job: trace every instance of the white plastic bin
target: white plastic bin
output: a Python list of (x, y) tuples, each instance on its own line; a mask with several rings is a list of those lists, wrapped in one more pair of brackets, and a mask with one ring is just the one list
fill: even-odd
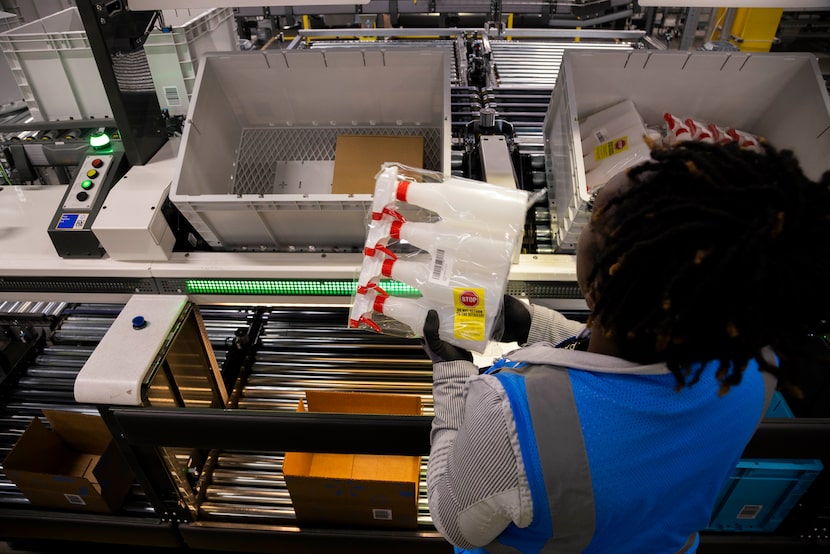
[(4, 10), (0, 6), (0, 32), (4, 32), (15, 28), (20, 25), (20, 19), (15, 13)]
[[(1, 0), (0, 5), (0, 33), (9, 31), (25, 24), (68, 8), (74, 5), (73, 0)], [(0, 114), (21, 109), (26, 107), (22, 94), (9, 65), (4, 56), (0, 56)]]
[[(4, 57), (0, 57), (0, 114), (4, 113), (13, 109), (20, 109), (22, 106), (22, 96), (7, 61)], [(0, 32), (15, 28), (18, 24), (19, 18), (12, 13), (0, 9)]]
[[(72, 7), (0, 34), (0, 45), (25, 102), (36, 121), (53, 121), (74, 118), (112, 118), (112, 112), (77, 8)], [(209, 10), (164, 10), (165, 22), (172, 27), (170, 33), (155, 29), (147, 39), (147, 59), (161, 105), (175, 115), (186, 113), (199, 56), (209, 49), (221, 51), (236, 50), (233, 10), (229, 8), (216, 8)]]
[(799, 158), (806, 173), (814, 179), (830, 167), (830, 100), (814, 55), (807, 53), (763, 53), (652, 51), (619, 52), (599, 51), (567, 51), (564, 56), (545, 121), (547, 183), (552, 194), (552, 210), (557, 216), (556, 228), (558, 252), (573, 252), (578, 235), (587, 220), (586, 205), (589, 199), (586, 184), (579, 121), (592, 114), (624, 100), (632, 100), (648, 127), (659, 127), (664, 113), (669, 112), (747, 131), (764, 137), (779, 149), (791, 149)]
[(171, 115), (186, 115), (195, 84), (199, 59), (208, 52), (225, 52), (238, 50), (238, 41), (235, 29), (235, 21), (232, 7), (206, 11), (200, 10), (163, 10), (164, 24), (172, 30), (168, 32), (154, 31), (148, 37), (144, 47), (161, 107), (167, 109)]
[(421, 136), (424, 140), (424, 167), (450, 175), (450, 60), (453, 52), (448, 48), (367, 47), (294, 50), (206, 55), (202, 61), (185, 126), (170, 199), (206, 241), (215, 248), (231, 250), (312, 251), (361, 251), (365, 239), (366, 219), (371, 209), (372, 194), (331, 194), (336, 142), (339, 135)]
[(0, 0), (0, 9), (17, 15), (20, 24), (30, 23), (58, 12), (75, 6), (74, 0)]

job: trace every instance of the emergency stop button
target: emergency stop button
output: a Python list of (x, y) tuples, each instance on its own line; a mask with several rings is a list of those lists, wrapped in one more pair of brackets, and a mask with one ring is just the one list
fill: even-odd
[(99, 172), (95, 169), (91, 169), (85, 174), (91, 179), (92, 179), (96, 178), (99, 174)]
[(102, 167), (104, 164), (103, 160), (99, 158), (94, 158), (91, 163), (92, 167), (97, 169)]

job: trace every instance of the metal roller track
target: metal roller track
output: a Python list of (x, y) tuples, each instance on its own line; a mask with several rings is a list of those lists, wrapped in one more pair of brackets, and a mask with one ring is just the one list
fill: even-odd
[[(0, 411), (0, 459), (4, 458), (34, 417), (42, 417), (42, 409), (55, 409), (93, 414), (98, 414), (96, 406), (77, 404), (74, 399), (74, 380), (84, 364), (124, 306), (117, 304), (88, 304), (72, 305), (61, 303), (42, 307), (44, 315), (62, 317), (53, 334), (51, 342), (44, 348), (7, 394), (4, 405)], [(209, 339), (214, 348), (218, 362), (224, 353), (224, 345), (232, 339), (237, 328), (248, 328), (253, 310), (227, 307), (206, 307), (200, 309)], [(122, 509), (132, 515), (156, 516), (140, 487), (135, 484)], [(0, 505), (28, 506), (29, 502), (3, 472), (0, 476)], [(17, 303), (17, 309), (24, 309), (28, 303)]]
[[(290, 496), (282, 474), (283, 453), (271, 456), (225, 453), (218, 457), (217, 467), (214, 471), (203, 502), (199, 509), (200, 520), (206, 519), (252, 523), (267, 523), (279, 519), (293, 520), (294, 514)], [(427, 457), (422, 458), (418, 504), (418, 525), (431, 526), (432, 522), (429, 512), (425, 482), (427, 465)]]
[(67, 304), (63, 302), (56, 302), (14, 301), (2, 301), (0, 304), (0, 316), (22, 316), (35, 315), (43, 317), (55, 317), (61, 313)]
[(544, 121), (553, 88), (556, 82), (564, 53), (569, 50), (601, 49), (606, 50), (631, 50), (635, 45), (631, 42), (580, 42), (505, 40), (489, 40), (492, 57), (492, 74), (493, 79), (484, 95), (485, 106), (495, 108), (500, 117), (509, 121), (513, 124), (517, 137), (517, 142), (537, 148), (544, 143), (543, 131)]
[[(547, 186), (544, 155), (544, 125), (551, 97), (565, 52), (569, 50), (601, 49), (608, 50), (624, 50), (633, 48), (633, 42), (571, 42), (507, 40), (490, 40), (488, 44), (491, 54), (491, 77), (493, 81), (482, 93), (482, 100), (485, 107), (495, 109), (498, 118), (511, 122), (515, 135), (514, 141), (523, 167), (519, 168), (523, 186), (525, 190), (539, 191)], [(533, 212), (540, 216), (532, 221), (532, 244), (528, 245), (528, 250), (540, 254), (552, 254), (555, 249), (550, 215), (545, 202), (541, 202)]]
[[(3, 432), (0, 436), (0, 457), (5, 457), (34, 417), (43, 417), (43, 408), (67, 410), (89, 413), (98, 413), (94, 407), (77, 404), (74, 400), (74, 379), (98, 342), (111, 324), (121, 307), (116, 306), (91, 304), (75, 313), (68, 304), (61, 303), (60, 307), (56, 306), (44, 307), (44, 314), (64, 317), (49, 343), (6, 394), (5, 401), (0, 416)], [(0, 505), (8, 504), (26, 506), (30, 503), (3, 473), (0, 477)]]
[[(425, 414), (432, 414), (431, 366), (418, 341), (346, 328), (347, 310), (343, 308), (244, 308), (225, 306), (200, 306), (199, 310), (219, 364), (238, 329), (248, 330), (259, 317), (263, 322), (258, 352), (239, 398), (238, 409), (295, 410), (306, 390), (352, 390), (417, 394), (422, 398)], [(123, 306), (104, 304), (82, 304), (66, 308), (50, 343), (20, 378), (1, 413), (0, 456), (5, 456), (34, 416), (40, 416), (43, 407), (97, 413), (96, 407), (74, 403), (73, 387), (76, 376)], [(204, 520), (265, 523), (294, 518), (293, 508), (282, 474), (283, 453), (222, 452), (217, 453), (213, 472), (205, 490), (205, 501), (200, 505), (199, 517)], [(141, 488), (135, 484), (122, 509), (129, 514), (155, 516)], [(27, 506), (29, 502), (2, 473), (0, 477), (0, 505)], [(431, 526), (426, 499), (425, 477), (427, 458), (422, 457), (419, 505), (419, 524)]]
[(238, 405), (241, 409), (281, 409), (294, 411), (305, 390), (355, 390), (371, 392), (418, 394), (424, 403), (426, 413), (432, 413), (431, 396), (431, 365), (417, 341), (347, 328), (347, 311), (335, 310), (305, 311), (302, 318), (297, 320), (296, 313), (289, 311), (271, 314), (264, 328), (256, 358)]
[[(335, 308), (331, 309), (276, 309), (270, 312), (260, 340), (260, 346), (238, 403), (239, 409), (296, 411), (307, 390), (343, 390), (380, 393), (415, 394), (421, 396), (426, 416), (433, 413), (431, 389), (431, 366), (418, 341), (347, 328), (347, 310)], [(200, 518), (239, 522), (265, 522), (277, 519), (294, 519), (293, 507), (282, 474), (283, 452), (265, 455), (225, 451), (218, 456), (215, 470), (206, 491), (206, 500), (200, 507)], [(427, 502), (425, 480), (427, 457), (422, 457), (421, 482), (419, 489), (419, 525), (431, 526)]]
[(492, 87), (509, 86), (545, 87), (552, 88), (555, 84), (565, 50), (601, 49), (606, 50), (631, 50), (635, 45), (630, 42), (571, 42), (504, 40), (491, 40), (490, 44), (495, 73), (497, 81)]

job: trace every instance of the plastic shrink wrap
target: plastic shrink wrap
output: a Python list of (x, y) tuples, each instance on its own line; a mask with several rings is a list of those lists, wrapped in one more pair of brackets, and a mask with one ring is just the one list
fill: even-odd
[[(499, 314), (515, 250), (520, 247), (526, 215), (530, 200), (528, 192), (473, 180), (445, 176), (439, 173), (389, 162), (384, 164), (377, 175), (371, 216), (364, 248), (364, 258), (350, 312), (349, 326), (366, 328), (383, 333), (408, 337), (421, 336), (427, 312), (432, 309), (438, 312), (441, 324), (439, 334), (443, 340), (474, 352), (482, 353), (491, 339), (498, 340), (502, 332)], [(386, 290), (390, 280), (408, 285), (411, 297), (390, 295)]]

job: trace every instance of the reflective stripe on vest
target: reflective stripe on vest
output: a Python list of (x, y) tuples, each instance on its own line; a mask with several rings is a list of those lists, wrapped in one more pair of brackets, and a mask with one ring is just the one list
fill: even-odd
[[(495, 374), (504, 387), (513, 410), (520, 445), (533, 500), (534, 512), (531, 526), (520, 529), (512, 524), (485, 551), (495, 554), (514, 554), (518, 552), (582, 552), (593, 538), (595, 512), (590, 472), (568, 370), (549, 367), (522, 368), (522, 375), (507, 371)], [(532, 417), (533, 412), (548, 413), (558, 424), (545, 429), (534, 429)], [(536, 380), (545, 378), (545, 386), (534, 386)]]

